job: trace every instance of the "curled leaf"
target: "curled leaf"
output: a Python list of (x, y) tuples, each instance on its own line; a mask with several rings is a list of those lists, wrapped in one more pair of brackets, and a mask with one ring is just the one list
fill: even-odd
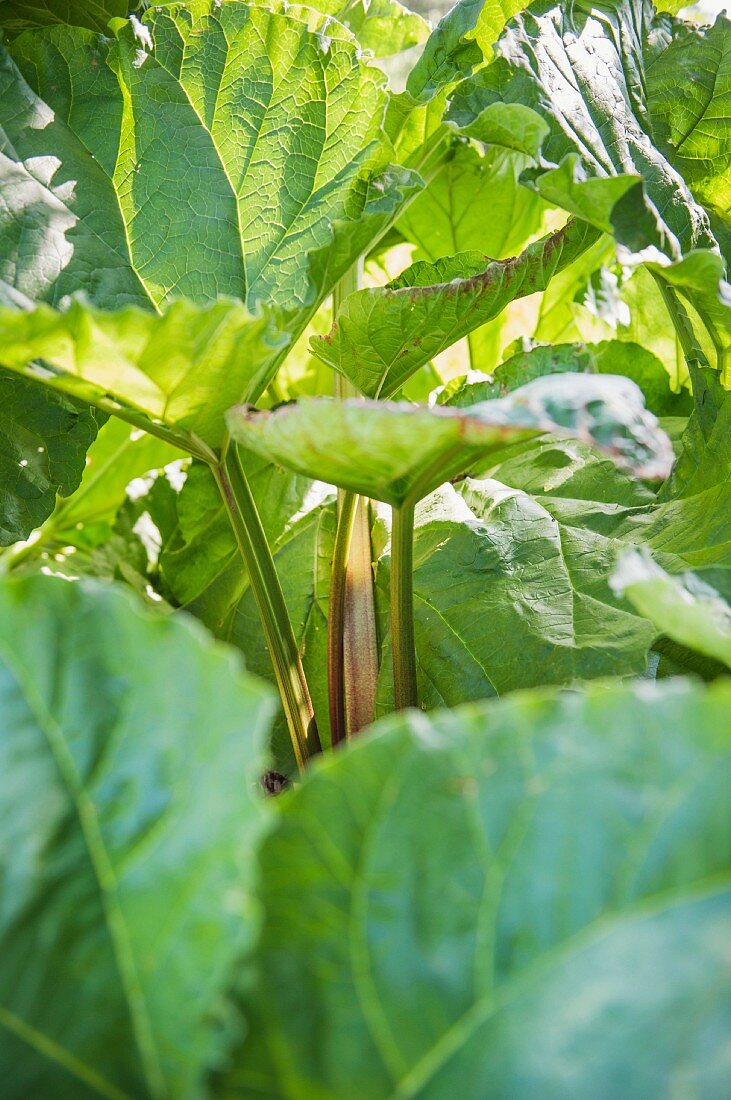
[(597, 446), (619, 465), (645, 478), (667, 477), (672, 463), (672, 450), (655, 417), (645, 409), (640, 389), (628, 379), (611, 376), (556, 375), (536, 380), (504, 397), (462, 409), (358, 400), (307, 399), (271, 412), (237, 408), (228, 413), (228, 425), (233, 437), (258, 454), (303, 474), (397, 506), (416, 502), (444, 482), (477, 469), (507, 445), (548, 432), (557, 432)]

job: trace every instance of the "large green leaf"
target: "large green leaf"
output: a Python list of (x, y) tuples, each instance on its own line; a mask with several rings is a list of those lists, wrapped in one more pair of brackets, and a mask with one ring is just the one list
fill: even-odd
[(731, 910), (731, 835), (728, 806), (731, 753), (727, 717), (731, 694), (727, 684), (708, 689), (681, 680), (669, 686), (601, 687), (571, 694), (534, 693), (427, 717), (414, 711), (388, 720), (313, 771), (302, 787), (281, 806), (280, 821), (261, 852), (261, 893), (266, 919), (256, 958), (259, 975), (251, 1034), (219, 1094), (227, 1099), (255, 1095), (325, 1100), (355, 1095), (364, 1100), (398, 1097), (426, 1100), (528, 1100), (538, 1096), (577, 1100), (596, 1095), (608, 1100), (681, 1094), (721, 1097), (727, 1083), (725, 1041), (731, 1005), (727, 928)]
[(658, 630), (684, 645), (731, 666), (731, 608), (712, 588), (695, 584), (693, 578), (671, 577), (648, 556), (636, 551), (629, 551), (622, 555), (611, 578), (612, 585), (620, 595), (626, 595), (637, 611), (652, 621)]
[[(512, 488), (497, 479), (468, 479), (425, 500), (416, 512), (413, 563), (415, 640), (420, 703), (426, 707), (453, 706), (530, 686), (570, 683), (604, 676), (643, 675), (656, 629), (611, 591), (608, 580), (615, 563), (617, 543), (606, 531), (598, 532), (555, 518), (550, 505), (540, 495)], [(543, 485), (584, 463), (594, 469), (593, 490), (602, 492), (602, 502), (593, 506), (609, 526), (612, 520), (616, 526), (632, 507), (647, 507), (652, 495), (637, 481), (635, 491), (610, 465), (576, 442), (548, 438), (541, 444)], [(394, 706), (389, 626), (390, 542), (378, 554), (376, 575), (381, 644), (381, 665), (377, 697), (377, 714), (389, 713)], [(377, 527), (376, 542), (385, 537)]]
[(57, 494), (67, 496), (75, 490), (83, 473), (87, 449), (94, 439), (99, 425), (93, 413), (76, 402), (50, 393), (37, 382), (25, 380), (0, 370), (0, 545), (7, 545), (28, 537), (32, 530), (44, 522), (55, 507)]
[[(670, 17), (656, 20), (649, 0), (582, 0), (568, 7), (557, 6), (553, 0), (537, 0), (526, 12), (515, 17), (496, 47), (497, 60), (465, 81), (454, 95), (448, 118), (459, 126), (483, 125), (482, 140), (499, 141), (494, 118), (502, 131), (515, 119), (523, 123), (529, 108), (535, 111), (549, 127), (544, 139), (536, 132), (533, 153), (540, 158), (540, 167), (530, 175), (533, 184), (544, 197), (611, 233), (631, 257), (653, 248), (665, 262), (676, 261), (695, 248), (717, 248), (706, 214), (694, 199), (685, 180), (653, 143), (652, 125), (646, 100), (643, 50), (662, 33)], [(685, 96), (684, 85), (679, 81), (675, 94)]]
[(713, 27), (700, 28), (681, 20), (665, 20), (664, 24), (670, 34), (657, 35), (653, 43), (655, 50), (646, 63), (647, 101), (652, 121), (653, 134), (659, 147), (666, 150), (669, 160), (681, 173), (701, 202), (728, 218), (731, 213), (731, 148), (728, 138), (728, 120), (731, 109), (731, 22), (720, 14)]
[[(414, 260), (434, 261), (469, 249), (499, 259), (511, 256), (518, 252), (540, 228), (545, 207), (536, 194), (519, 185), (518, 176), (525, 162), (499, 148), (482, 155), (474, 144), (457, 145), (452, 155), (423, 192), (410, 205), (396, 225), (400, 233), (416, 246)], [(484, 217), (487, 204), (491, 212), (490, 218)]]
[[(286, 338), (277, 332), (268, 313), (254, 319), (243, 304), (230, 299), (222, 299), (202, 307), (185, 300), (170, 302), (159, 315), (132, 305), (110, 312), (76, 300), (62, 313), (42, 303), (28, 312), (0, 308), (0, 365), (109, 408), (142, 414), (153, 421), (173, 427), (215, 446), (220, 443), (225, 432), (224, 413), (236, 401), (258, 399), (269, 380), (273, 363)], [(45, 365), (39, 370), (35, 362), (40, 359)]]
[(270, 690), (243, 671), (237, 658), (205, 637), (189, 620), (142, 612), (129, 596), (113, 588), (35, 577), (0, 585), (0, 752), (3, 772), (1, 865), (4, 903), (0, 923), (0, 1062), (7, 1100), (43, 1097), (70, 1100), (195, 1096), (203, 1069), (220, 1056), (221, 1036), (216, 1021), (233, 963), (252, 935), (251, 878), (253, 848), (265, 821), (256, 788), (262, 763), (262, 743), (273, 705)]
[[(77, 28), (57, 27), (21, 35), (0, 58), (0, 119), (6, 142), (0, 167), (5, 200), (0, 218), (0, 277), (18, 294), (65, 308), (79, 290), (98, 308), (161, 310), (176, 296), (204, 305), (223, 295), (242, 300), (245, 306), (227, 306), (249, 367), (233, 371), (229, 353), (204, 368), (196, 342), (176, 349), (194, 370), (186, 378), (185, 362), (142, 366), (133, 379), (118, 363), (91, 382), (87, 396), (93, 400), (103, 388), (121, 402), (176, 424), (186, 423), (215, 443), (224, 429), (219, 413), (252, 386), (261, 393), (287, 349), (285, 337), (266, 347), (264, 306), (276, 309), (276, 323), (294, 339), (334, 283), (421, 183), (411, 172), (387, 169), (388, 145), (381, 129), (387, 101), (383, 75), (365, 63), (352, 36), (338, 22), (305, 9), (270, 10), (232, 0), (224, 4), (198, 0), (152, 7), (141, 22), (118, 24), (116, 39), (103, 38)], [(130, 312), (108, 321), (87, 313), (97, 328), (123, 326), (137, 351), (146, 325), (151, 339), (155, 322)], [(53, 328), (53, 315), (42, 311), (15, 322), (26, 335)], [(82, 320), (57, 316), (55, 340)]]
[(312, 339), (313, 350), (327, 363), (346, 377), (367, 397), (389, 397), (398, 391), (415, 371), (434, 356), (499, 314), (510, 302), (545, 288), (554, 274), (566, 268), (596, 240), (598, 233), (584, 222), (569, 222), (566, 227), (528, 246), (520, 255), (503, 261), (491, 260), (476, 252), (465, 252), (434, 264), (417, 263), (385, 288), (364, 289), (347, 297), (329, 335)]
[(657, 416), (688, 416), (692, 408), (690, 393), (674, 394), (670, 388), (670, 379), (663, 365), (651, 351), (637, 344), (615, 340), (591, 344), (538, 345), (526, 351), (517, 352), (506, 360), (490, 375), (476, 381), (469, 375), (453, 379), (438, 396), (439, 404), (463, 407), (501, 396), (536, 378), (556, 373), (583, 372), (620, 375), (632, 379), (642, 391), (647, 407)]
[(0, 5), (0, 27), (13, 32), (21, 31), (31, 26), (45, 26), (57, 24), (73, 24), (86, 27), (101, 32), (105, 32), (112, 18), (126, 16), (131, 4), (126, 0), (4, 0)]
[[(253, 306), (260, 298), (297, 309), (323, 293), (321, 270), (308, 270), (307, 253), (332, 243), (334, 222), (367, 214), (374, 203), (383, 214), (385, 195), (369, 188), (368, 173), (384, 162), (380, 126), (386, 102), (382, 75), (359, 60), (354, 41), (340, 25), (332, 22), (326, 42), (320, 29), (323, 17), (302, 10), (302, 18), (231, 0), (223, 5), (200, 1), (149, 9), (142, 33), (127, 25), (112, 42), (68, 27), (27, 34), (13, 43), (3, 69), (3, 120), (9, 145), (7, 172), (17, 181), (8, 204), (5, 259), (14, 277), (7, 280), (30, 297), (57, 302), (79, 287), (98, 305), (109, 309), (133, 300), (158, 307), (172, 296), (187, 296), (200, 303), (226, 293)], [(348, 235), (341, 226), (339, 265), (349, 265), (356, 228)], [(32, 217), (35, 233), (26, 232)]]
[[(479, 480), (469, 478), (427, 500), (417, 509), (414, 549), (414, 582), (417, 660), (420, 697), (427, 706), (450, 705), (526, 686), (569, 682), (606, 675), (667, 674), (666, 645), (658, 647), (656, 626), (610, 585), (619, 554), (648, 545), (659, 564), (671, 575), (692, 572), (696, 583), (714, 588), (731, 600), (731, 433), (728, 428), (731, 400), (720, 388), (716, 372), (708, 372), (712, 389), (701, 406), (707, 411), (704, 430), (695, 412), (683, 437), (681, 459), (657, 498), (647, 486), (616, 469), (609, 460), (581, 443), (551, 435), (507, 447)], [(383, 655), (377, 705), (381, 713), (392, 705), (388, 611), (390, 548), (381, 524), (376, 530), (378, 601)], [(673, 661), (675, 670), (692, 667), (688, 648)]]
[(557, 375), (536, 379), (505, 397), (480, 403), (466, 409), (422, 406), (360, 400), (306, 399), (274, 411), (231, 410), (227, 419), (233, 436), (251, 450), (300, 473), (397, 506), (418, 501), (442, 483), (474, 469), (481, 469), (506, 446), (553, 430), (596, 445), (621, 466), (649, 478), (668, 476), (672, 459), (669, 443), (653, 416), (645, 410), (640, 390), (629, 380), (612, 376)]

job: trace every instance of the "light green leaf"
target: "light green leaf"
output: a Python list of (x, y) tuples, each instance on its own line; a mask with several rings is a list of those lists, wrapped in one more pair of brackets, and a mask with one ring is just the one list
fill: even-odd
[(169, 303), (159, 315), (132, 305), (110, 313), (78, 300), (62, 313), (42, 303), (28, 312), (0, 308), (0, 364), (114, 411), (115, 405), (186, 433), (216, 447), (225, 434), (223, 414), (237, 400), (256, 400), (268, 383), (278, 350), (288, 340), (273, 325), (270, 312), (253, 318), (243, 304), (226, 298), (201, 307), (183, 299)]
[(428, 716), (413, 711), (388, 720), (318, 767), (286, 803), (261, 855), (264, 930), (257, 954), (259, 978), (251, 1033), (220, 1095), (226, 1100), (255, 1094), (309, 1100), (412, 1098), (422, 1100), (531, 1100), (538, 1096), (585, 1100), (599, 1089), (606, 1100), (681, 1094), (722, 1096), (727, 1076), (725, 1049), (731, 979), (726, 946), (731, 904), (731, 846), (728, 807), (731, 749), (726, 721), (731, 691), (680, 681), (664, 686), (604, 686), (569, 694), (534, 693)]
[(720, 14), (713, 27), (700, 28), (681, 20), (666, 20), (667, 34), (657, 36), (655, 54), (647, 62), (647, 98), (656, 143), (663, 149), (702, 203), (727, 218), (731, 215), (731, 147), (728, 134), (728, 121), (731, 111), (731, 22)]
[(313, 350), (326, 362), (349, 379), (365, 396), (386, 398), (396, 393), (419, 367), (464, 336), (496, 317), (510, 302), (545, 288), (555, 274), (566, 268), (596, 240), (598, 233), (584, 222), (569, 222), (566, 227), (528, 246), (519, 256), (503, 261), (489, 261), (477, 252), (465, 252), (435, 264), (417, 263), (386, 287), (363, 290), (347, 297), (328, 336), (312, 339)]
[(126, 16), (130, 6), (127, 0), (4, 0), (0, 5), (0, 27), (13, 32), (20, 32), (29, 27), (68, 24), (83, 26), (99, 32), (106, 32), (110, 19)]
[(682, 439), (681, 453), (670, 479), (661, 492), (661, 499), (668, 500), (690, 497), (731, 481), (731, 394), (713, 370), (694, 369), (693, 384), (695, 408)]
[(610, 581), (618, 594), (626, 596), (638, 612), (650, 620), (658, 630), (681, 644), (722, 662), (731, 668), (731, 608), (711, 587), (696, 583), (692, 577), (670, 577), (649, 555), (636, 551), (629, 551), (621, 555)]
[(25, 538), (49, 516), (55, 507), (57, 494), (67, 496), (75, 490), (83, 473), (87, 450), (95, 437), (100, 424), (94, 414), (73, 400), (50, 393), (39, 384), (0, 370), (0, 545), (8, 545)]
[(354, 34), (362, 48), (368, 50), (377, 58), (386, 58), (423, 43), (429, 36), (429, 25), (421, 15), (405, 7), (396, 0), (326, 0), (317, 0), (317, 10), (337, 18)]
[(429, 38), (420, 57), (408, 76), (407, 91), (409, 98), (417, 102), (427, 102), (443, 89), (468, 74), (483, 61), (483, 53), (475, 38), (475, 30), (482, 11), (484, 0), (459, 0), (438, 23)]
[(461, 409), (359, 400), (306, 399), (274, 411), (231, 410), (227, 419), (233, 436), (248, 448), (299, 473), (331, 483), (397, 507), (420, 500), (442, 483), (476, 468), (481, 469), (506, 446), (553, 430), (598, 446), (619, 465), (647, 478), (668, 476), (673, 456), (667, 439), (657, 427), (656, 419), (645, 410), (640, 390), (626, 378), (575, 375), (537, 379), (506, 397)]
[(182, 1097), (196, 1094), (204, 1067), (221, 1056), (216, 1017), (235, 962), (252, 937), (254, 912), (251, 901), (252, 853), (265, 821), (256, 788), (262, 764), (262, 742), (274, 704), (269, 689), (244, 672), (230, 652), (211, 643), (190, 620), (143, 612), (129, 596), (111, 587), (35, 577), (0, 585), (0, 751), (3, 777), (2, 861), (4, 905), (0, 925), (0, 1063), (7, 1100), (36, 1096), (62, 1100)]
[(634, 381), (642, 391), (648, 409), (658, 416), (688, 416), (693, 408), (690, 393), (674, 394), (670, 388), (670, 379), (661, 362), (647, 349), (631, 342), (610, 340), (592, 344), (573, 344), (541, 345), (515, 354), (501, 364), (491, 376), (474, 382), (470, 375), (452, 380), (438, 396), (438, 404), (456, 407), (468, 407), (479, 402), (502, 396), (535, 378), (567, 372), (623, 375)]
[[(473, 144), (457, 145), (453, 154), (424, 191), (409, 206), (397, 223), (397, 228), (407, 240), (416, 245), (414, 260), (435, 261), (470, 249), (498, 259), (511, 256), (522, 249), (531, 237), (539, 231), (546, 207), (538, 197), (517, 182), (525, 161), (500, 149), (490, 150), (483, 156)], [(485, 218), (485, 211), (489, 206), (491, 217)]]
[[(637, 258), (648, 249), (656, 250), (667, 261), (677, 261), (694, 249), (717, 249), (706, 214), (694, 199), (685, 180), (653, 143), (652, 123), (644, 89), (644, 50), (649, 52), (655, 65), (659, 63), (648, 42), (654, 43), (670, 22), (668, 17), (656, 18), (648, 0), (604, 0), (591, 4), (582, 0), (568, 7), (557, 6), (550, 0), (538, 0), (524, 13), (515, 17), (496, 48), (497, 60), (465, 81), (456, 91), (447, 117), (456, 125), (474, 127), (485, 111), (492, 112), (500, 104), (500, 127), (509, 129), (513, 114), (524, 128), (526, 107), (534, 109), (550, 129), (544, 141), (532, 150), (541, 163), (528, 177), (543, 197), (613, 234), (628, 256)], [(677, 95), (685, 96), (683, 85), (679, 83)]]
[[(253, 306), (261, 299), (299, 310), (327, 291), (308, 267), (307, 254), (332, 242), (334, 222), (360, 219), (372, 206), (383, 207), (384, 193), (370, 189), (369, 173), (383, 165), (385, 153), (380, 132), (386, 101), (382, 75), (359, 60), (353, 39), (338, 23), (331, 23), (326, 42), (320, 29), (324, 18), (303, 8), (290, 15), (232, 1), (219, 6), (209, 2), (151, 8), (145, 17), (146, 36), (136, 37), (131, 26), (121, 27), (114, 42), (64, 27), (26, 35), (13, 43), (4, 67), (3, 118), (18, 184), (10, 206), (8, 265), (12, 264), (12, 284), (32, 298), (57, 302), (80, 287), (100, 307), (118, 307), (131, 299), (158, 307), (172, 296), (186, 296), (198, 302), (229, 294)], [(31, 212), (39, 229), (31, 238), (22, 229)], [(350, 243), (343, 238), (341, 262), (348, 267)], [(56, 248), (55, 266), (47, 262), (52, 243)], [(83, 180), (87, 186), (71, 187), (70, 179)]]
[(672, 295), (679, 296), (681, 305), (690, 317), (695, 344), (708, 363), (719, 370), (722, 378), (727, 385), (731, 384), (731, 286), (724, 278), (724, 265), (721, 257), (711, 252), (697, 250), (678, 263), (669, 266), (652, 262), (647, 264), (648, 268), (656, 277), (662, 289), (670, 288)]
[[(79, 290), (98, 308), (164, 310), (173, 298), (186, 297), (209, 308), (209, 322), (228, 312), (246, 368), (216, 342), (207, 367), (203, 348), (177, 334), (175, 355), (155, 364), (119, 363), (119, 355), (102, 371), (89, 348), (75, 367), (64, 361), (61, 369), (84, 378), (89, 401), (109, 392), (117, 401), (218, 444), (224, 431), (220, 413), (248, 391), (261, 393), (284, 355), (328, 291), (421, 183), (411, 172), (386, 167), (389, 146), (381, 129), (387, 101), (383, 75), (364, 62), (350, 33), (310, 9), (270, 10), (232, 0), (222, 5), (201, 0), (194, 3), (155, 6), (140, 23), (118, 25), (114, 41), (75, 28), (57, 27), (20, 36), (0, 58), (0, 120), (7, 138), (1, 168), (5, 200), (0, 218), (0, 275), (21, 302), (40, 299), (64, 308)], [(57, 331), (42, 354), (51, 361), (56, 339), (66, 328), (94, 315), (96, 330), (131, 326), (136, 350), (146, 325), (153, 332), (156, 322), (132, 311), (106, 321), (77, 305), (77, 314), (55, 316)], [(42, 311), (14, 322), (25, 332), (53, 328), (53, 314)], [(209, 305), (222, 295), (241, 300), (244, 304)], [(11, 361), (6, 349), (7, 365), (24, 370), (28, 362)], [(273, 322), (262, 311), (262, 301), (276, 313)], [(212, 337), (202, 317), (198, 336)], [(285, 331), (281, 338), (270, 331), (272, 323)]]

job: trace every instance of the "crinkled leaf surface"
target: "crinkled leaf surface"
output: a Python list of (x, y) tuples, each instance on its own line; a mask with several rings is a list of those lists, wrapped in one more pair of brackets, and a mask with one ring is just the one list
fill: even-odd
[[(353, 40), (334, 23), (328, 41), (297, 17), (237, 2), (152, 7), (144, 19), (148, 39), (126, 28), (111, 42), (68, 27), (28, 34), (13, 43), (4, 67), (3, 118), (9, 145), (7, 172), (17, 179), (8, 206), (6, 266), (15, 274), (10, 282), (31, 297), (57, 302), (80, 287), (100, 307), (116, 307), (132, 300), (158, 306), (174, 295), (204, 302), (224, 293), (249, 303), (272, 299), (284, 307), (300, 307), (314, 295), (308, 280), (307, 252), (331, 243), (333, 221), (360, 217), (370, 201), (384, 203), (384, 194), (370, 190), (366, 175), (383, 158), (378, 135), (386, 100), (381, 74), (359, 61)], [(37, 232), (27, 233), (29, 217)]]
[(0, 365), (42, 380), (51, 386), (113, 409), (108, 400), (160, 423), (184, 430), (212, 445), (219, 445), (225, 432), (223, 413), (240, 399), (256, 400), (267, 384), (274, 359), (283, 341), (266, 314), (254, 319), (243, 304), (226, 298), (200, 307), (187, 300), (171, 301), (159, 315), (132, 305), (110, 312), (76, 300), (62, 313), (42, 303), (30, 311), (0, 309)]
[(50, 393), (37, 382), (25, 380), (0, 369), (0, 545), (8, 545), (25, 538), (48, 517), (55, 507), (57, 494), (68, 496), (77, 487), (83, 473), (87, 449), (95, 438), (99, 425), (97, 418), (90, 410), (70, 399)]
[[(0, 220), (0, 275), (16, 293), (61, 307), (79, 290), (103, 310), (132, 305), (159, 311), (175, 296), (205, 304), (222, 295), (242, 300), (253, 315), (263, 302), (276, 309), (276, 323), (295, 337), (334, 283), (420, 182), (411, 172), (386, 170), (382, 122), (387, 99), (383, 75), (362, 60), (352, 36), (336, 22), (323, 31), (323, 17), (307, 9), (272, 11), (232, 0), (224, 4), (199, 1), (150, 8), (142, 24), (122, 26), (112, 41), (75, 28), (59, 27), (23, 34), (3, 53), (0, 68), (0, 119), (6, 140), (0, 164), (5, 202)], [(206, 395), (199, 389), (200, 363), (189, 380), (181, 366), (174, 370), (176, 414), (187, 420), (192, 408), (213, 423), (197, 426), (212, 440), (223, 430), (219, 411), (244, 391), (224, 361)], [(251, 362), (245, 385), (274, 371), (287, 346), (283, 339), (263, 357), (259, 342), (265, 320), (252, 316), (246, 338)], [(159, 389), (138, 376), (130, 394), (123, 378), (111, 391), (118, 400), (137, 405), (142, 389)], [(226, 399), (207, 407), (215, 389)]]
[(731, 667), (731, 609), (713, 588), (695, 583), (692, 576), (686, 581), (681, 577), (671, 577), (648, 556), (638, 551), (627, 551), (620, 558), (611, 579), (612, 585), (620, 595), (625, 595), (636, 609), (655, 624), (658, 630), (682, 644), (718, 660)]
[[(542, 164), (530, 177), (542, 196), (611, 233), (631, 256), (652, 247), (667, 261), (677, 261), (693, 249), (716, 248), (706, 213), (693, 197), (686, 181), (654, 144), (651, 119), (645, 91), (644, 50), (648, 49), (656, 66), (659, 59), (646, 44), (664, 33), (670, 17), (656, 18), (651, 4), (644, 0), (602, 0), (559, 7), (550, 0), (537, 0), (526, 12), (515, 17), (496, 46), (497, 60), (466, 80), (456, 91), (448, 117), (457, 125), (471, 125), (486, 111), (484, 140), (498, 140), (488, 123), (498, 104), (500, 126), (504, 128), (514, 114), (523, 122), (527, 108), (534, 109), (549, 127), (544, 141), (537, 140), (534, 151)], [(677, 95), (686, 96), (682, 81), (678, 82)]]
[(388, 397), (396, 393), (416, 370), (434, 356), (499, 314), (511, 301), (544, 289), (554, 274), (566, 268), (596, 240), (598, 232), (584, 222), (569, 222), (566, 227), (530, 245), (520, 255), (503, 261), (489, 260), (478, 252), (465, 252), (434, 264), (416, 263), (387, 287), (362, 290), (346, 298), (330, 333), (311, 342), (316, 354), (351, 381), (367, 397)]
[[(666, 674), (657, 662), (657, 628), (609, 584), (620, 553), (648, 545), (657, 561), (670, 574), (693, 572), (695, 580), (719, 590), (728, 601), (731, 591), (731, 468), (728, 422), (731, 402), (719, 385), (715, 372), (708, 372), (711, 391), (701, 405), (707, 421), (702, 429), (698, 412), (691, 417), (675, 472), (657, 496), (644, 484), (619, 471), (610, 461), (582, 443), (549, 435), (505, 448), (480, 480), (469, 478), (424, 501), (416, 512), (414, 555), (415, 628), (420, 699), (431, 708), (530, 686), (610, 675)], [(382, 657), (378, 696), (379, 714), (392, 706), (388, 612), (390, 549), (382, 523), (374, 531), (378, 551), (377, 586)], [(687, 648), (676, 670), (690, 667)]]
[[(604, 676), (642, 675), (656, 630), (611, 591), (607, 580), (615, 564), (617, 543), (606, 533), (587, 530), (580, 520), (559, 522), (539, 493), (521, 491), (505, 484), (496, 478), (466, 480), (456, 487), (446, 486), (417, 507), (415, 521), (413, 589), (419, 700), (426, 707), (450, 706), (531, 686), (568, 683)], [(602, 497), (593, 507), (610, 529), (633, 506), (645, 509), (653, 497), (640, 483), (634, 495), (605, 458), (602, 462), (580, 444), (547, 438), (540, 449), (546, 460), (543, 482), (585, 462), (594, 469), (593, 493)], [(389, 619), (390, 545), (387, 541), (378, 557), (376, 576), (382, 654), (377, 699), (377, 714), (389, 713), (393, 705)], [(623, 508), (613, 502), (617, 494), (625, 503)], [(376, 528), (376, 541), (385, 538)]]
[(668, 158), (683, 176), (701, 202), (727, 218), (731, 213), (731, 147), (728, 134), (729, 116), (731, 112), (731, 22), (720, 14), (712, 27), (697, 27), (681, 20), (664, 20), (666, 33), (656, 36), (655, 57), (651, 53), (646, 65), (647, 83), (647, 98), (656, 144), (667, 152)]
[(502, 363), (491, 375), (474, 382), (470, 375), (452, 380), (438, 396), (439, 404), (462, 407), (501, 396), (536, 378), (556, 373), (577, 372), (621, 375), (632, 379), (642, 391), (647, 407), (657, 416), (684, 416), (691, 412), (692, 400), (688, 391), (676, 395), (671, 391), (669, 377), (663, 365), (650, 350), (628, 341), (609, 340), (593, 344), (539, 345), (527, 351), (518, 352)]
[(462, 409), (355, 400), (307, 399), (269, 413), (234, 409), (227, 416), (232, 435), (248, 448), (291, 469), (396, 506), (417, 501), (449, 479), (486, 464), (489, 457), (511, 443), (551, 431), (561, 432), (603, 448), (618, 464), (650, 478), (667, 476), (672, 458), (668, 440), (658, 428), (655, 417), (645, 410), (640, 390), (629, 380), (611, 376), (563, 376), (535, 380), (508, 396)]
[[(228, 1099), (256, 1094), (312, 1100), (356, 1094), (366, 1100), (407, 1096), (424, 1100), (531, 1100), (538, 1095), (582, 1100), (600, 1090), (608, 1100), (690, 1091), (711, 1096), (723, 1095), (727, 1071), (719, 1038), (727, 1030), (731, 993), (727, 945), (731, 898), (728, 792), (731, 762), (727, 717), (731, 696), (727, 684), (709, 689), (679, 680), (675, 684), (601, 687), (574, 694), (525, 693), (507, 700), (426, 716), (413, 711), (381, 723), (368, 735), (314, 769), (302, 787), (282, 805), (278, 825), (263, 846), (261, 892), (265, 913), (252, 1032), (221, 1094)], [(269, 1050), (269, 1065), (262, 1065), (261, 1047)]]
[(0, 1063), (7, 1100), (37, 1096), (73, 1100), (89, 1097), (183, 1097), (194, 1093), (203, 1067), (219, 1053), (214, 1017), (239, 952), (248, 945), (253, 925), (250, 891), (252, 852), (264, 821), (257, 786), (264, 737), (273, 705), (270, 690), (243, 671), (237, 658), (205, 637), (192, 621), (143, 612), (129, 596), (111, 587), (34, 577), (0, 585), (0, 750), (3, 776), (2, 845), (3, 908), (0, 923)]

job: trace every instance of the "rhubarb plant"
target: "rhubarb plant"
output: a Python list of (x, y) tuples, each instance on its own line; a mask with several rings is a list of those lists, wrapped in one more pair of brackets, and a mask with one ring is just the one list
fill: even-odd
[(723, 1037), (731, 1005), (728, 678), (731, 662), (730, 205), (731, 23), (721, 15), (710, 27), (643, 0), (458, 2), (434, 28), (394, 0), (318, 0), (311, 7), (270, 0), (7, 2), (0, 5), (0, 752), (0, 1066), (7, 1098), (153, 1100), (492, 1098), (725, 1096), (729, 1084)]

